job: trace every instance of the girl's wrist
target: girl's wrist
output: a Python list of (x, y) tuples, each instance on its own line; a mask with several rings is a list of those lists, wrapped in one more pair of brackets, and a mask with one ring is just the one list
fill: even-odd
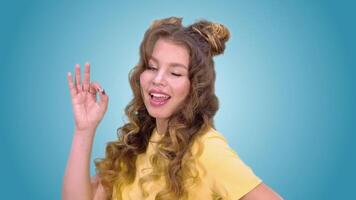
[(93, 137), (95, 135), (96, 129), (96, 128), (85, 129), (81, 129), (75, 128), (74, 130), (74, 134), (75, 136), (86, 137)]

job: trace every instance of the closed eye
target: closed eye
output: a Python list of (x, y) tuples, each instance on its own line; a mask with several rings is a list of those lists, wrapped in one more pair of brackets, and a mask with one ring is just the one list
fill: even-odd
[(173, 73), (171, 73), (172, 75), (180, 77), (178, 76), (183, 76), (181, 74)]
[(147, 69), (150, 70), (154, 70), (152, 71), (157, 70), (157, 68), (150, 66), (148, 66)]

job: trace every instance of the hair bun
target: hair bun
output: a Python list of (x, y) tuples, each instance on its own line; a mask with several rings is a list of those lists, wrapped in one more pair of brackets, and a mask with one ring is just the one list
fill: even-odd
[(181, 26), (182, 24), (182, 18), (176, 17), (168, 17), (170, 18), (166, 18), (158, 20), (154, 20), (150, 27), (150, 29), (153, 29), (163, 25), (174, 25)]
[(223, 25), (218, 23), (213, 23), (205, 20), (201, 20), (191, 25), (190, 28), (198, 33), (202, 36), (209, 42), (210, 46), (210, 54), (213, 56), (218, 55), (223, 53), (225, 49), (225, 43), (229, 40), (230, 36), (229, 30)]

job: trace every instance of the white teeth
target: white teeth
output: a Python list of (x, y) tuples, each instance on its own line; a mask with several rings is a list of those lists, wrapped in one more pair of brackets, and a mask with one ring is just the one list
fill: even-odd
[(155, 93), (150, 93), (150, 95), (158, 98), (169, 98), (169, 96), (161, 94)]

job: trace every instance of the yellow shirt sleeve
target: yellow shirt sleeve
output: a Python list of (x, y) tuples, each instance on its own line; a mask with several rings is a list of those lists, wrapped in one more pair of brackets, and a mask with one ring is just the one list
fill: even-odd
[(201, 161), (204, 166), (206, 170), (207, 176), (209, 176), (210, 183), (209, 184), (214, 195), (221, 197), (224, 199), (229, 199), (236, 200), (242, 197), (262, 182), (260, 178), (255, 175), (251, 168), (246, 165), (240, 158), (228, 145), (224, 137), (219, 133), (212, 129), (209, 134), (205, 137), (204, 142), (204, 149), (201, 157)]

